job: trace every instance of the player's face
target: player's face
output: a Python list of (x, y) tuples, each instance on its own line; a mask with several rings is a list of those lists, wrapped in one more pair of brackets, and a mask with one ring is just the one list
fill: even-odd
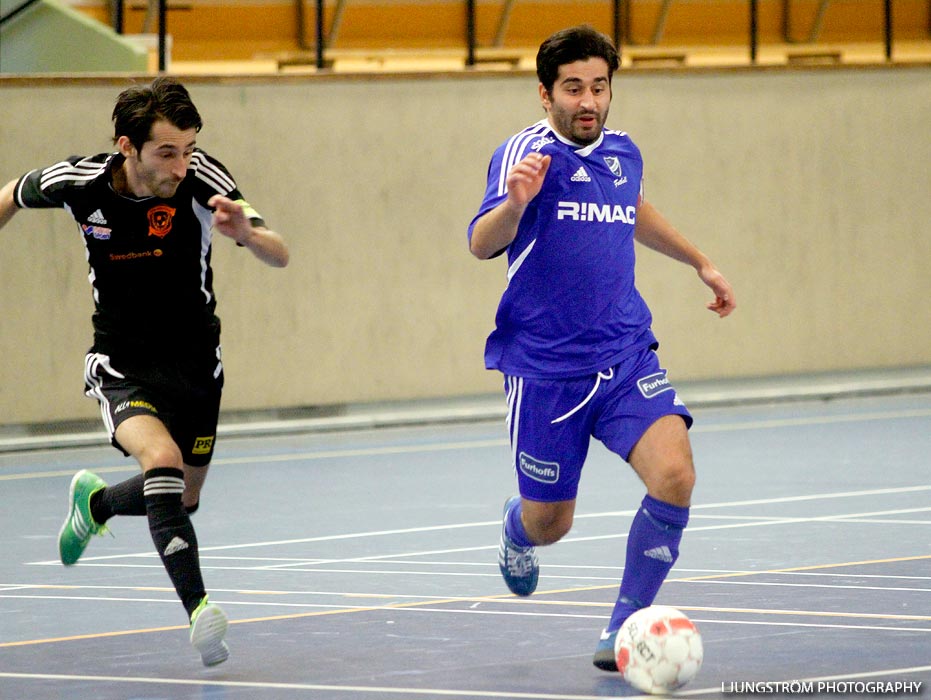
[(126, 159), (127, 180), (131, 190), (137, 196), (156, 196), (162, 198), (172, 198), (185, 175), (193, 153), (196, 136), (196, 129), (181, 130), (163, 119), (153, 123), (149, 140), (144, 143), (140, 152), (130, 145), (125, 153)]
[(611, 98), (611, 90), (607, 62), (603, 59), (594, 57), (583, 61), (578, 61), (560, 66), (552, 91), (548, 93), (541, 83), (539, 89), (542, 103), (548, 114), (551, 125), (562, 136), (581, 145), (591, 144), (599, 138), (608, 115)]

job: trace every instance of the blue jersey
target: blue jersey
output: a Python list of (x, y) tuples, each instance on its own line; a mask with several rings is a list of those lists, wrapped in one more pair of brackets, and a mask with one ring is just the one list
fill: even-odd
[(506, 250), (508, 259), (507, 284), (496, 314), (496, 327), (486, 342), (485, 366), (508, 375), (535, 378), (564, 378), (588, 375), (610, 367), (643, 348), (657, 345), (650, 328), (653, 317), (634, 284), (634, 226), (640, 199), (643, 170), (641, 152), (625, 133), (605, 129), (596, 143), (583, 147), (563, 139), (545, 119), (510, 138), (496, 150), (489, 165), (487, 190), (479, 210), (468, 229), (470, 239), (476, 220), (507, 199), (507, 171), (532, 151), (553, 157), (541, 190), (524, 211), (515, 239)]

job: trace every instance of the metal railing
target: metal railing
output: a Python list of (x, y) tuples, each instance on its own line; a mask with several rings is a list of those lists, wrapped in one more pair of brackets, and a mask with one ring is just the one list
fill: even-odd
[[(330, 33), (328, 38), (325, 26), (325, 0), (315, 0), (314, 39), (312, 45), (315, 52), (315, 64), (318, 69), (326, 68), (325, 54), (330, 39), (341, 18), (346, 0), (339, 0)], [(620, 53), (630, 41), (631, 0), (612, 0), (612, 32), (615, 45)], [(476, 0), (464, 0), (464, 18), (466, 42), (466, 66), (473, 67), (478, 62), (476, 56), (477, 41), (476, 32)], [(759, 47), (759, 0), (748, 0), (748, 47), (750, 64), (756, 64)], [(163, 73), (166, 68), (166, 46), (167, 0), (149, 0), (158, 4), (158, 70)], [(887, 61), (891, 60), (893, 44), (892, 0), (883, 0), (883, 32), (884, 54)], [(305, 22), (306, 0), (296, 0), (297, 20), (297, 42), (301, 49), (308, 50), (312, 47), (305, 33)], [(652, 34), (653, 43), (657, 43), (661, 37), (669, 11), (674, 0), (663, 0)], [(829, 0), (821, 0), (808, 39), (812, 42), (820, 33)], [(783, 34), (787, 43), (791, 41), (790, 30), (791, 0), (783, 0)], [(123, 33), (123, 7), (125, 0), (114, 0), (114, 29), (119, 33)], [(503, 37), (510, 8), (515, 0), (504, 0), (505, 4), (495, 37)], [(0, 19), (0, 23), (7, 21), (37, 0), (28, 0), (25, 4)]]

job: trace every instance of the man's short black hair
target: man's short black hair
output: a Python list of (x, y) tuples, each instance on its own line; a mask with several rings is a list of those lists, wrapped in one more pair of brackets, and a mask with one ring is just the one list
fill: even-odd
[(609, 81), (620, 64), (618, 53), (613, 43), (607, 36), (588, 25), (580, 25), (556, 32), (542, 43), (539, 49), (536, 60), (538, 80), (550, 94), (557, 78), (560, 66), (591, 58), (603, 58), (608, 66), (608, 75)]
[(174, 78), (162, 76), (146, 85), (135, 85), (123, 91), (118, 97), (112, 115), (114, 126), (114, 143), (121, 136), (127, 136), (135, 148), (140, 151), (144, 143), (150, 139), (152, 123), (162, 118), (182, 131), (193, 128), (198, 131), (202, 128), (203, 122), (185, 87)]

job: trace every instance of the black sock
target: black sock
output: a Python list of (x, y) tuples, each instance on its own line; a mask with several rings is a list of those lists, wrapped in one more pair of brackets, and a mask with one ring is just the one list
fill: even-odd
[[(112, 485), (94, 493), (90, 499), (90, 508), (92, 517), (96, 523), (103, 524), (112, 517), (116, 515), (133, 516), (145, 516), (147, 513), (144, 496), (144, 474), (140, 474), (117, 484)], [(189, 515), (194, 514), (199, 507), (199, 501), (186, 509)]]
[(152, 539), (177, 593), (189, 615), (194, 611), (206, 594), (200, 569), (196, 536), (188, 514), (182, 503), (182, 495), (184, 488), (184, 473), (180, 468), (160, 467), (145, 472), (144, 497)]
[(122, 482), (109, 486), (93, 494), (90, 500), (90, 507), (91, 515), (96, 523), (103, 524), (115, 515), (123, 515), (140, 516), (148, 514), (143, 493), (144, 481), (144, 474), (139, 474)]

